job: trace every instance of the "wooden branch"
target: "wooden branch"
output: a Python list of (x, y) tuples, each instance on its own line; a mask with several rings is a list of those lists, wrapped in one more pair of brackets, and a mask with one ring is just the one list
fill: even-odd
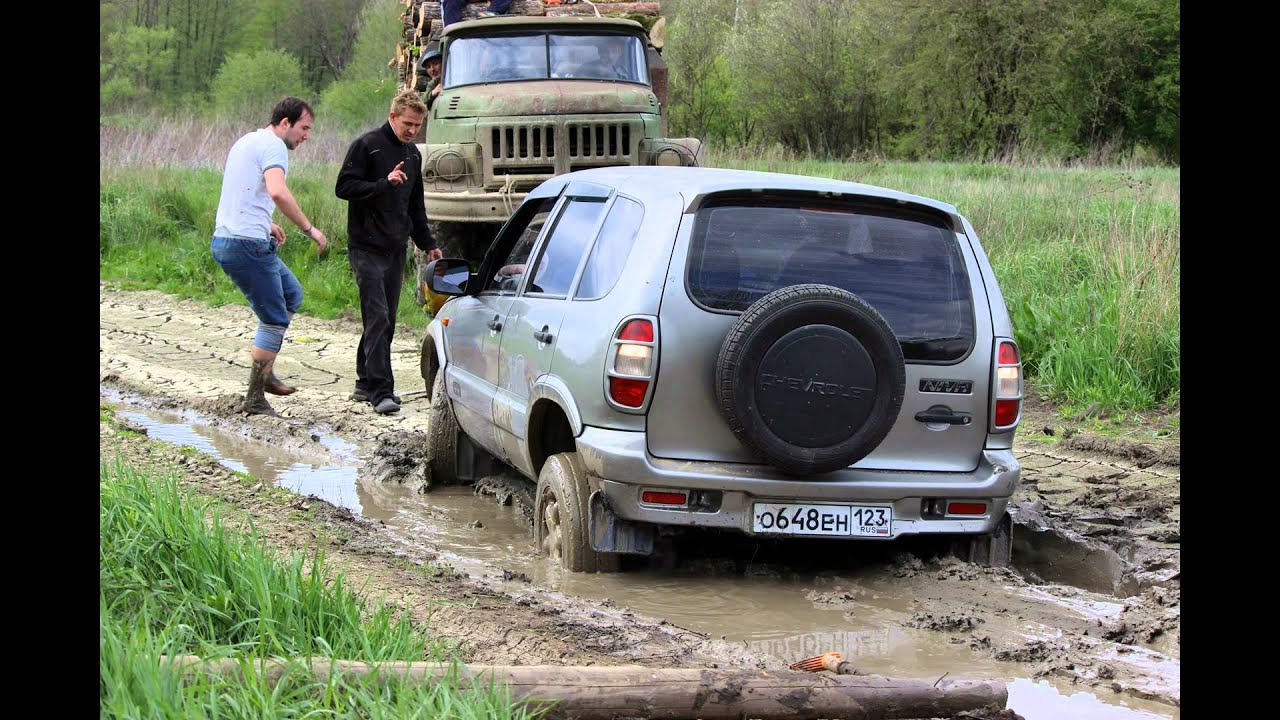
[[(541, 16), (545, 15), (545, 8), (541, 0), (514, 0), (507, 14), (509, 16)], [(428, 0), (421, 5), (422, 12), (433, 20), (442, 19), (440, 2)], [(477, 13), (488, 5), (470, 2), (463, 8), (463, 20), (473, 20), (478, 18)], [(438, 31), (432, 34), (438, 36)]]
[[(463, 687), (494, 682), (510, 687), (514, 701), (549, 701), (555, 703), (546, 717), (582, 720), (609, 720), (618, 716), (664, 719), (697, 717), (706, 720), (750, 717), (764, 720), (838, 717), (848, 719), (944, 717), (992, 705), (1005, 706), (1008, 692), (1002, 683), (991, 681), (942, 680), (935, 684), (928, 680), (906, 680), (875, 676), (834, 675), (791, 671), (764, 671), (725, 669), (666, 669), (637, 667), (490, 666), (457, 664), (457, 683)], [(335, 672), (370, 680), (392, 676), (415, 682), (436, 682), (450, 675), (450, 664), (419, 662), (388, 662), (375, 669), (372, 665), (355, 661), (312, 659), (310, 670), (322, 682)], [(241, 678), (240, 660), (233, 659), (202, 660), (193, 656), (176, 656), (165, 659), (191, 674), (201, 673)], [(256, 671), (273, 687), (289, 667), (287, 660), (269, 660), (252, 662)]]
[(573, 15), (581, 15), (594, 16), (598, 9), (602, 16), (621, 14), (637, 14), (651, 16), (660, 16), (660, 2), (635, 2), (597, 3), (593, 6), (584, 2), (580, 2), (569, 5), (558, 5), (548, 6), (548, 14), (554, 14), (558, 16)]

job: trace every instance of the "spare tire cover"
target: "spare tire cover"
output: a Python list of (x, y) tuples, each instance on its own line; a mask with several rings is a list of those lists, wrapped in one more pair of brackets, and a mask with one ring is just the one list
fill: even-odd
[(745, 310), (729, 331), (721, 347), (715, 366), (715, 386), (719, 408), (736, 436), (769, 463), (791, 474), (808, 475), (848, 467), (874, 450), (887, 435), (898, 417), (905, 391), (905, 367), (900, 345), (886, 321), (871, 305), (850, 292), (830, 285), (807, 284), (785, 287), (765, 295)]

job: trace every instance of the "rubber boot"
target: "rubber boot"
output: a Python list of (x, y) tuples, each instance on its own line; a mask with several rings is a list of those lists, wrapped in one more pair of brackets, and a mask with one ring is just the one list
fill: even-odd
[(278, 415), (265, 399), (264, 391), (268, 373), (264, 372), (269, 361), (254, 360), (252, 365), (248, 388), (244, 400), (242, 411), (251, 415), (257, 414), (274, 416)]
[(264, 392), (279, 396), (289, 395), (297, 391), (296, 386), (291, 386), (281, 381), (277, 378), (272, 369), (264, 385)]

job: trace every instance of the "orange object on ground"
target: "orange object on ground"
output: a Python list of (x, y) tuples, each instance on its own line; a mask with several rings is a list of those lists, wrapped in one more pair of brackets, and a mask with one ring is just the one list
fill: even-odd
[(824, 670), (836, 673), (843, 658), (842, 654), (838, 652), (829, 652), (821, 655), (804, 659), (790, 665), (790, 669), (808, 672), (818, 672)]

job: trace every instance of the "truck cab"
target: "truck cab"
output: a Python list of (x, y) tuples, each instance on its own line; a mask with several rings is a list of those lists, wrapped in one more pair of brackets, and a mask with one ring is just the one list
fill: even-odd
[[(435, 223), (484, 226), (486, 231), (457, 246), (462, 255), (477, 262), (466, 246), (482, 250), (531, 189), (556, 175), (589, 168), (643, 165), (697, 166), (701, 163), (701, 142), (695, 138), (665, 138), (665, 66), (640, 24), (626, 18), (566, 17), (503, 17), (461, 22), (448, 26), (439, 36), (443, 58), (442, 90), (430, 108), (422, 151), (427, 216)], [(442, 246), (460, 234), (457, 228), (444, 227)]]

